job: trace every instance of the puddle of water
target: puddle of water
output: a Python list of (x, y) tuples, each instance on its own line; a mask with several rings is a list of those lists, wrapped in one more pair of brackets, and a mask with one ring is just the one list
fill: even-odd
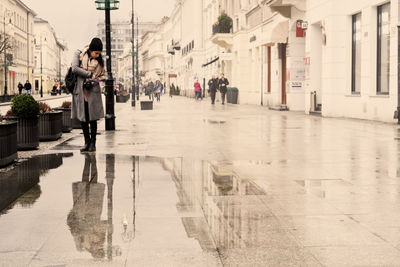
[(41, 190), (38, 184), (40, 180), (40, 176), (44, 175), (48, 170), (57, 168), (62, 165), (63, 157), (70, 157), (73, 153), (61, 153), (57, 154), (40, 155), (18, 163), (14, 168), (6, 172), (1, 172), (0, 177), (0, 212), (4, 213), (13, 208), (14, 205), (19, 204), (24, 207), (32, 205), (41, 195)]
[[(66, 153), (38, 156), (21, 164), (0, 180), (0, 203), (5, 212), (0, 217), (0, 232), (5, 245), (14, 242), (32, 242), (46, 238), (33, 263), (37, 265), (54, 265), (65, 264), (76, 259), (125, 263), (134, 247), (141, 251), (151, 250), (153, 245), (169, 250), (170, 246), (196, 251), (200, 248), (207, 252), (222, 248), (256, 247), (269, 240), (264, 218), (275, 218), (258, 197), (265, 195), (265, 191), (255, 183), (237, 175), (223, 166), (229, 166), (226, 161), (214, 162), (176, 158), (163, 158), (93, 154)], [(41, 213), (40, 220), (50, 228), (37, 231), (37, 213)], [(22, 237), (16, 241), (12, 241), (18, 228), (30, 235), (22, 233)], [(27, 208), (20, 212), (13, 212), (17, 205)], [(63, 158), (73, 156), (72, 158), (63, 164)], [(54, 248), (62, 248), (62, 256), (60, 251)], [(16, 225), (6, 224), (15, 221)], [(186, 236), (178, 233), (184, 231)], [(8, 220), (2, 220), (6, 215)], [(58, 217), (51, 214), (58, 213)]]

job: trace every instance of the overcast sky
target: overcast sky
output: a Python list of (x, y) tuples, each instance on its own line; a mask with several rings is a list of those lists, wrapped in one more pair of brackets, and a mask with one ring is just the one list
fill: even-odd
[[(90, 42), (91, 38), (96, 36), (97, 30), (97, 23), (104, 20), (104, 11), (95, 10), (95, 0), (22, 0), (26, 5), (37, 13), (37, 16), (46, 20), (52, 25), (59, 37), (66, 40), (70, 51), (74, 51), (83, 47)], [(154, 21), (161, 21), (162, 16), (169, 16), (174, 6), (175, 0), (135, 0), (135, 13), (139, 16), (139, 20)], [(115, 11), (111, 11), (111, 18), (121, 20), (130, 19), (132, 0), (120, 0), (120, 9)]]

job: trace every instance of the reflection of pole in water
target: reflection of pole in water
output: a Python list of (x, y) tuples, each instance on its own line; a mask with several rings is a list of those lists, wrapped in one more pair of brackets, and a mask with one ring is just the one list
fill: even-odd
[(136, 209), (136, 156), (134, 156), (133, 159), (133, 165), (132, 176), (133, 194), (133, 238), (135, 238), (135, 227)]
[(112, 222), (113, 216), (113, 185), (115, 177), (115, 155), (113, 154), (107, 154), (106, 157), (106, 170), (107, 192), (107, 199), (108, 203), (107, 218), (107, 222), (108, 226), (107, 231), (107, 256), (108, 260), (112, 260), (112, 244), (113, 224), (113, 220)]

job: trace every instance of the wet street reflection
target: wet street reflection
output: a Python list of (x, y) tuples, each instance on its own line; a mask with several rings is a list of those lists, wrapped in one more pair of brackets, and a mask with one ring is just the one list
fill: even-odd
[(389, 248), (385, 241), (359, 225), (356, 219), (365, 220), (363, 216), (356, 214), (347, 217), (341, 214), (328, 200), (335, 200), (332, 196), (332, 188), (345, 188), (350, 183), (339, 179), (294, 179), (291, 187), (283, 186), (280, 192), (287, 193), (278, 195), (274, 185), (240, 174), (240, 170), (247, 166), (252, 170), (271, 170), (271, 166), (278, 169), (291, 163), (287, 161), (213, 161), (184, 158), (166, 158), (100, 154), (59, 153), (39, 156), (22, 162), (2, 176), (1, 197), (2, 212), (0, 216), (0, 259), (8, 266), (47, 266), (72, 265), (95, 266), (100, 263), (113, 266), (157, 266), (161, 261), (167, 266), (241, 266), (247, 264), (254, 266), (321, 266), (315, 255), (324, 251), (312, 246), (342, 245), (349, 243), (356, 245), (363, 241), (370, 246), (381, 246)]
[(26, 207), (34, 204), (41, 194), (41, 188), (39, 184), (40, 177), (46, 174), (48, 170), (57, 168), (63, 164), (63, 157), (68, 157), (72, 156), (72, 153), (59, 153), (57, 154), (50, 154), (37, 156), (27, 160), (23, 160), (14, 167), (16, 168), (2, 170), (0, 173), (0, 212), (6, 212), (17, 204)]
[(106, 238), (107, 226), (107, 221), (101, 219), (102, 210), (106, 184), (98, 183), (98, 175), (95, 155), (91, 154), (87, 154), (85, 157), (85, 163), (82, 175), (82, 181), (73, 183), (72, 185), (73, 203), (73, 207), (71, 211), (68, 215), (67, 222), (76, 245), (77, 251), (88, 251), (95, 259), (101, 259), (105, 257), (105, 253), (104, 246)]

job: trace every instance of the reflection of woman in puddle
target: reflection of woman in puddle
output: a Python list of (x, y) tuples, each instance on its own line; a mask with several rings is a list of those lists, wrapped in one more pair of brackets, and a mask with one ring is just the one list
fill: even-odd
[(73, 237), (78, 251), (88, 251), (95, 259), (100, 259), (105, 257), (105, 253), (104, 246), (106, 234), (106, 225), (107, 221), (102, 221), (101, 218), (104, 194), (105, 188), (105, 184), (97, 183), (98, 177), (95, 155), (85, 154), (85, 163), (82, 178), (82, 182), (76, 182), (72, 184), (73, 198), (73, 207), (68, 216), (67, 223), (70, 228), (71, 233)]

